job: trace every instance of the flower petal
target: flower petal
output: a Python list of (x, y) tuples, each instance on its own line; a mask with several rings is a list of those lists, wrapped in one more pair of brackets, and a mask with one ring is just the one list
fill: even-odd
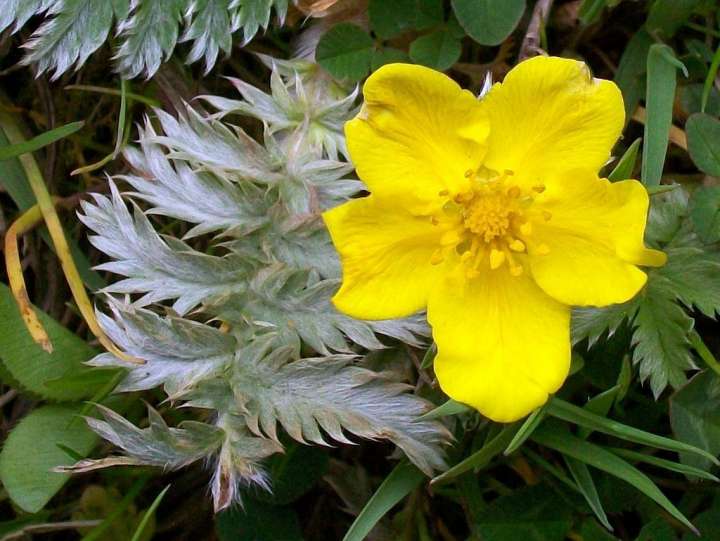
[(556, 171), (584, 167), (597, 171), (609, 158), (611, 149), (621, 133), (624, 122), (624, 108), (621, 92), (612, 81), (593, 79), (584, 63), (575, 60), (539, 56), (522, 62), (509, 72), (502, 83), (495, 85), (481, 102), (490, 119), (491, 128), (485, 165), (499, 172), (510, 169), (530, 183), (552, 179)]
[(433, 226), (428, 217), (417, 217), (402, 209), (371, 196), (352, 200), (324, 213), (323, 217), (340, 256), (343, 274), (342, 286), (333, 299), (335, 306), (341, 311), (356, 318), (367, 319), (385, 319), (403, 317), (424, 309), (427, 303), (427, 296), (439, 276), (443, 265), (432, 265), (430, 261), (433, 253), (438, 247), (443, 229), (443, 225)]
[(531, 250), (530, 265), (533, 277), (548, 295), (566, 304), (601, 306), (628, 301), (645, 285), (648, 276), (635, 265), (662, 266), (666, 259), (665, 253), (645, 248), (643, 240), (649, 202), (648, 194), (643, 185), (633, 179), (612, 183), (586, 171), (568, 172), (556, 185), (551, 185), (536, 201), (550, 219), (536, 226), (532, 236), (534, 241), (544, 243), (550, 251), (545, 255), (534, 255)]
[(546, 295), (527, 274), (515, 278), (503, 269), (492, 271), (488, 269), (478, 278), (468, 281), (456, 278), (446, 280), (431, 295), (428, 307), (428, 316), (439, 351), (433, 363), (442, 390), (453, 399), (474, 407), (487, 417), (497, 422), (510, 422), (521, 418), (546, 402), (550, 393), (555, 392), (566, 379), (570, 364), (569, 308)]
[(346, 124), (345, 129), (349, 151), (359, 176), (375, 195), (395, 198), (398, 203), (410, 208), (439, 201), (438, 192), (444, 190), (455, 193), (469, 183), (464, 172), (477, 169), (484, 154), (489, 125), (476, 97), (442, 73), (421, 66), (404, 64), (390, 64), (382, 67), (368, 78), (363, 89), (365, 103), (357, 117)]

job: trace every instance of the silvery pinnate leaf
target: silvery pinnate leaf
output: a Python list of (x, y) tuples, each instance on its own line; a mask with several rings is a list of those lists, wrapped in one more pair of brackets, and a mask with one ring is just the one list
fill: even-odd
[(143, 297), (137, 301), (138, 306), (169, 299), (175, 299), (173, 308), (181, 315), (200, 303), (216, 297), (240, 291), (245, 288), (247, 272), (243, 264), (233, 256), (223, 257), (211, 256), (194, 250), (176, 239), (168, 238), (164, 240), (158, 235), (145, 215), (135, 206), (131, 215), (115, 186), (111, 181), (111, 197), (94, 194), (95, 203), (83, 202), (80, 218), (85, 225), (95, 233), (89, 238), (96, 248), (111, 257), (113, 261), (99, 265), (97, 269), (106, 270), (127, 277), (108, 286), (105, 291), (115, 293), (143, 293)]
[(112, 318), (98, 311), (97, 315), (99, 323), (110, 339), (124, 351), (136, 358), (143, 360), (145, 364), (132, 366), (108, 352), (97, 356), (87, 363), (94, 366), (115, 366), (127, 369), (127, 374), (115, 390), (119, 392), (146, 390), (162, 385), (168, 396), (172, 397), (184, 392), (198, 382), (218, 375), (233, 363), (237, 343), (234, 337), (206, 324), (176, 317), (161, 317), (153, 312), (111, 299), (109, 304), (113, 314)]
[(82, 472), (117, 465), (144, 465), (155, 466), (170, 470), (178, 469), (213, 453), (222, 445), (225, 435), (222, 429), (209, 424), (192, 421), (185, 421), (177, 428), (169, 427), (156, 410), (148, 406), (149, 427), (142, 429), (137, 427), (113, 411), (101, 405), (96, 405), (105, 419), (86, 418), (90, 428), (105, 439), (122, 449), (124, 456), (95, 460), (90, 459), (81, 461), (72, 466), (62, 468), (63, 471)]
[(440, 447), (448, 435), (442, 424), (417, 419), (431, 407), (429, 403), (407, 392), (410, 386), (385, 380), (383, 375), (352, 364), (352, 356), (335, 356), (294, 360), (293, 348), (285, 347), (275, 348), (272, 339), (258, 340), (238, 352), (238, 361), (234, 366), (231, 384), (234, 395), (246, 413), (248, 425), (253, 433), (266, 435), (277, 440), (276, 426), (278, 422), (291, 437), (301, 442), (309, 441), (320, 444), (326, 444), (326, 435), (336, 441), (349, 443), (348, 435), (372, 439), (388, 439), (400, 447), (419, 468), (428, 473), (445, 467)]
[(150, 141), (156, 134), (149, 123), (140, 132), (140, 149), (130, 147), (124, 151), (125, 157), (135, 173), (116, 177), (128, 183), (135, 189), (129, 194), (142, 199), (151, 205), (149, 212), (197, 224), (183, 236), (187, 239), (207, 233), (234, 231), (244, 235), (267, 223), (263, 201), (263, 191), (253, 184), (245, 183), (240, 185), (230, 182), (222, 175), (217, 175), (210, 171), (195, 170), (187, 163), (181, 160), (170, 160), (163, 146)]

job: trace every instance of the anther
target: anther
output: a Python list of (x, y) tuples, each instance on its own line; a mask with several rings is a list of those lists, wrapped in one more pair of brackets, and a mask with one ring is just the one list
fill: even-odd
[(550, 253), (550, 249), (548, 245), (544, 243), (541, 243), (536, 247), (535, 252), (538, 255), (547, 255)]
[(546, 188), (545, 185), (541, 184), (535, 186), (534, 187), (533, 185), (532, 190), (538, 193), (542, 193), (544, 192)]
[(506, 257), (505, 253), (494, 248), (490, 252), (490, 269), (494, 270), (500, 267), (504, 262)]
[(511, 265), (510, 268), (510, 272), (512, 276), (517, 277), (523, 274), (524, 268), (520, 265)]
[(512, 186), (507, 192), (509, 197), (513, 198), (517, 198), (521, 195), (521, 191), (519, 187), (517, 186)]
[(431, 216), (430, 219), (431, 224), (435, 226), (437, 226), (439, 223), (439, 219), (435, 216)]
[(431, 256), (430, 261), (431, 265), (437, 265), (441, 263), (444, 259), (443, 251), (440, 249), (436, 250), (435, 250)]
[(439, 196), (443, 197), (448, 195), (449, 194), (449, 190), (448, 189), (444, 189), (438, 192), (438, 194)]
[(511, 250), (517, 252), (523, 252), (525, 249), (525, 245), (521, 240), (517, 239), (513, 239), (508, 245)]
[(473, 176), (473, 172), (471, 169), (467, 169), (464, 174), (465, 178), (469, 178)]
[(548, 212), (550, 211), (543, 210), (542, 213), (543, 218), (545, 221), (549, 221), (552, 217), (552, 213)]
[(525, 222), (521, 224), (519, 228), (521, 233), (522, 234), (526, 236), (531, 234), (532, 232), (532, 224), (529, 222)]

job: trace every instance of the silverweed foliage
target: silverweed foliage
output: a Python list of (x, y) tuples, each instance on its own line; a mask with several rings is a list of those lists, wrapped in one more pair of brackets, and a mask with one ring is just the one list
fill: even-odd
[[(398, 342), (418, 346), (429, 333), (422, 318), (375, 322), (356, 321), (335, 311), (329, 300), (338, 286), (339, 265), (319, 212), (346, 200), (362, 188), (346, 161), (341, 126), (354, 113), (355, 93), (347, 95), (326, 76), (305, 63), (277, 62), (265, 59), (273, 68), (271, 96), (241, 81), (233, 81), (244, 99), (203, 98), (217, 112), (203, 115), (189, 106), (178, 119), (158, 110), (140, 128), (139, 146), (125, 150), (132, 172), (109, 179), (111, 195), (94, 194), (94, 201), (83, 203), (80, 219), (90, 229), (92, 244), (111, 259), (99, 267), (122, 277), (103, 291), (107, 311), (98, 311), (99, 324), (120, 348), (145, 363), (135, 367), (107, 352), (89, 361), (92, 366), (128, 368), (116, 391), (125, 392), (161, 387), (175, 406), (197, 408), (203, 421), (184, 422), (176, 428), (168, 427), (156, 411), (149, 409), (150, 427), (141, 430), (107, 408), (101, 410), (105, 420), (89, 419), (90, 428), (123, 450), (123, 456), (81, 461), (68, 471), (82, 471), (117, 464), (142, 464), (174, 469), (202, 459), (211, 464), (214, 507), (220, 511), (239, 498), (240, 486), (254, 484), (270, 487), (261, 460), (282, 450), (278, 426), (297, 442), (327, 445), (331, 442), (351, 443), (354, 437), (391, 440), (426, 474), (445, 468), (442, 447), (450, 435), (439, 421), (418, 419), (432, 406), (387, 372), (376, 372), (363, 364), (363, 352), (381, 350)], [(233, 115), (250, 116), (263, 121), (264, 139), (259, 143), (230, 121)], [(165, 217), (191, 224), (183, 238), (158, 233)], [(202, 251), (192, 246), (195, 240), (205, 240)]]
[(25, 44), (27, 51), (23, 63), (36, 65), (39, 73), (52, 72), (55, 79), (71, 68), (78, 69), (115, 33), (119, 44), (114, 55), (117, 71), (130, 79), (141, 75), (151, 77), (170, 56), (178, 43), (188, 42), (192, 45), (186, 59), (190, 63), (203, 60), (207, 72), (213, 67), (221, 51), (230, 54), (234, 33), (240, 35), (243, 43), (249, 42), (259, 30), (268, 28), (273, 12), (282, 22), (288, 9), (288, 0), (8, 0), (4, 0), (0, 14), (0, 32), (8, 28), (18, 33), (34, 15), (44, 16), (45, 20), (33, 33)]

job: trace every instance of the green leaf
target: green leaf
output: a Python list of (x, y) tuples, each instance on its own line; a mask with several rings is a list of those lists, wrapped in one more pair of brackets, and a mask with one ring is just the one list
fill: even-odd
[(638, 152), (642, 139), (637, 137), (628, 148), (618, 162), (613, 170), (607, 177), (610, 181), (614, 182), (627, 179), (631, 179), (636, 166)]
[(499, 433), (491, 439), (479, 450), (441, 474), (432, 479), (431, 484), (438, 484), (446, 482), (471, 469), (479, 469), (489, 464), (492, 459), (504, 451), (513, 439), (520, 427), (518, 424), (504, 425)]
[(342, 541), (363, 541), (371, 530), (386, 513), (418, 486), (424, 480), (424, 475), (414, 466), (406, 462), (400, 462), (383, 482), (359, 514), (344, 537)]
[(626, 119), (630, 119), (645, 93), (646, 83), (647, 59), (650, 46), (655, 42), (647, 31), (640, 29), (629, 41), (622, 54), (614, 79), (621, 90), (623, 95), (625, 107)]
[(546, 485), (535, 485), (517, 490), (496, 500), (480, 513), (475, 522), (478, 537), (484, 541), (511, 541), (519, 539), (550, 541), (563, 541), (570, 530), (572, 522), (568, 506)]
[(652, 392), (657, 399), (668, 384), (674, 388), (680, 387), (686, 380), (685, 372), (695, 367), (691, 354), (688, 334), (692, 328), (694, 321), (676, 301), (676, 289), (671, 281), (658, 273), (652, 273), (642, 297), (633, 324), (632, 344), (634, 345), (633, 362), (639, 366), (639, 373), (641, 381), (649, 379)]
[(443, 23), (444, 19), (444, 11), (443, 0), (416, 0), (415, 26), (417, 30), (425, 30)]
[(720, 481), (717, 477), (705, 470), (692, 466), (660, 458), (647, 453), (633, 451), (628, 449), (620, 448), (605, 448), (630, 461), (644, 463), (688, 476), (692, 476), (716, 482)]
[(384, 48), (373, 51), (371, 66), (372, 71), (374, 71), (386, 64), (401, 62), (408, 62), (408, 56), (404, 51), (392, 48)]
[(517, 26), (525, 10), (525, 0), (452, 0), (452, 6), (455, 14), (460, 24), (465, 30), (469, 36), (482, 45), (497, 45), (504, 41)]
[(605, 528), (612, 531), (613, 529), (609, 522), (590, 472), (587, 466), (581, 461), (565, 456), (565, 462), (581, 493), (597, 518)]
[(699, 237), (706, 243), (714, 243), (720, 240), (720, 187), (716, 186), (700, 186), (694, 191), (691, 199), (690, 214), (694, 228)]
[(608, 338), (613, 336), (623, 323), (634, 318), (639, 302), (637, 298), (626, 303), (613, 305), (601, 308), (589, 307), (575, 308), (572, 312), (571, 327), (573, 344), (576, 344), (587, 338), (589, 346), (593, 346), (599, 339), (607, 334)]
[(555, 397), (551, 399), (548, 409), (549, 414), (562, 420), (586, 427), (599, 432), (639, 444), (677, 452), (687, 452), (710, 459), (714, 463), (718, 463), (714, 456), (705, 450), (683, 442), (646, 432), (594, 414)]
[(504, 455), (509, 455), (522, 446), (527, 439), (531, 436), (533, 432), (540, 424), (544, 418), (546, 413), (546, 407), (544, 406), (535, 410), (529, 415), (511, 441), (503, 452)]
[(420, 417), (421, 420), (428, 420), (435, 419), (446, 416), (450, 416), (465, 413), (473, 410), (472, 408), (454, 400), (450, 399), (441, 405)]
[(689, 84), (680, 88), (680, 103), (685, 113), (690, 114), (703, 112), (712, 116), (716, 116), (720, 115), (720, 92), (713, 86), (710, 91), (707, 101), (705, 111), (702, 111), (703, 88), (703, 84)]
[(143, 538), (142, 536), (146, 529), (150, 521), (171, 485), (167, 485), (158, 495), (153, 501), (150, 507), (147, 509), (131, 539), (131, 541), (139, 541)]
[(41, 510), (69, 478), (69, 474), (52, 472), (53, 468), (67, 464), (74, 459), (57, 445), (62, 444), (85, 456), (91, 451), (97, 441), (97, 437), (78, 416), (80, 405), (49, 405), (38, 408), (23, 418), (20, 422), (10, 433), (0, 454), (0, 479), (13, 502), (25, 511), (33, 513)]
[(448, 29), (441, 29), (416, 39), (411, 43), (409, 51), (410, 58), (415, 62), (438, 70), (443, 71), (449, 68), (459, 60), (462, 49), (460, 40), (454, 36)]
[(695, 9), (700, 5), (701, 0), (655, 0), (651, 8), (645, 25), (647, 29), (651, 34), (658, 35), (664, 39), (671, 38), (682, 26), (687, 20)]
[(583, 25), (589, 25), (593, 23), (597, 20), (608, 3), (608, 0), (583, 0), (583, 1), (578, 12), (578, 16)]
[(654, 44), (650, 46), (647, 58), (647, 82), (646, 99), (647, 119), (645, 124), (644, 135), (645, 146), (642, 158), (642, 181), (647, 186), (659, 186), (662, 174), (668, 142), (669, 133), (671, 125), (676, 83), (676, 73), (679, 61), (675, 58), (673, 50), (665, 44)]
[[(667, 250), (668, 258), (667, 264), (655, 273), (666, 280), (667, 285), (665, 294), (669, 296), (672, 294), (688, 307), (699, 309), (706, 317), (714, 318), (717, 312), (720, 312), (720, 282), (716, 281), (720, 269), (720, 254), (699, 248), (691, 247), (679, 247)], [(656, 283), (658, 278), (653, 277)]]
[(28, 152), (32, 152), (51, 144), (80, 130), (84, 125), (83, 121), (70, 123), (44, 133), (30, 140), (18, 144), (6, 146), (0, 146), (0, 161), (7, 160)]
[(695, 113), (688, 118), (685, 126), (687, 135), (688, 149), (690, 156), (697, 167), (706, 174), (714, 176), (720, 176), (720, 120), (703, 113)]
[(316, 52), (316, 59), (318, 63), (337, 79), (345, 79), (352, 82), (358, 81), (368, 74), (373, 54), (373, 42), (370, 36), (359, 27), (349, 23), (341, 23), (330, 29), (319, 41)]
[(694, 527), (690, 522), (672, 503), (647, 476), (625, 461), (600, 447), (563, 432), (548, 428), (542, 427), (534, 433), (532, 439), (541, 445), (551, 448), (559, 452), (617, 477), (630, 484), (656, 502), (674, 517), (690, 529), (696, 531)]
[(243, 503), (242, 507), (237, 506), (216, 515), (216, 531), (219, 541), (303, 541), (302, 531), (296, 512), (290, 507), (277, 507), (248, 498)]
[[(112, 378), (115, 371), (98, 371), (82, 364), (95, 356), (97, 352), (84, 341), (42, 312), (37, 312), (54, 345), (54, 353), (48, 353), (35, 343), (26, 329), (9, 288), (0, 283), (0, 359), (14, 380), (25, 389), (46, 399), (59, 400), (77, 400), (90, 397)], [(90, 378), (85, 385), (62, 385), (65, 378), (71, 382), (84, 377)]]
[[(670, 420), (674, 435), (681, 441), (705, 450), (712, 456), (720, 455), (720, 379), (711, 371), (707, 370), (695, 376), (681, 389), (676, 392), (670, 399)], [(707, 458), (682, 452), (679, 457), (684, 464), (705, 470), (709, 469), (711, 463)]]
[(368, 15), (371, 29), (379, 38), (386, 39), (392, 38), (412, 28), (415, 22), (415, 0), (394, 0), (390, 2), (386, 0), (370, 0), (368, 7)]

